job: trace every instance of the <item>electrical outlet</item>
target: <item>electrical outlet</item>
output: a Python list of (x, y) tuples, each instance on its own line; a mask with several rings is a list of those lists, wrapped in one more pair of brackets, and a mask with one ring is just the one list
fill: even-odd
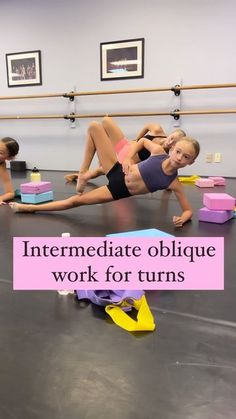
[(206, 156), (206, 160), (204, 160), (208, 163), (212, 163), (213, 159), (213, 154), (211, 153), (207, 153)]
[(217, 163), (221, 162), (222, 158), (221, 153), (218, 152), (214, 154), (214, 162)]

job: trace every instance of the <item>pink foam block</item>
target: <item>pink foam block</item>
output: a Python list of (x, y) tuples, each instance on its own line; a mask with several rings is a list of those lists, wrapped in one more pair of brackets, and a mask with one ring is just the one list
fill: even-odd
[(214, 223), (218, 223), (220, 224), (224, 223), (230, 219), (233, 218), (234, 214), (234, 212), (230, 210), (211, 210), (205, 207), (204, 207), (200, 209), (199, 210), (198, 215), (199, 221)]
[(208, 209), (215, 210), (233, 210), (235, 205), (235, 198), (225, 193), (204, 193), (203, 198), (203, 203)]
[(195, 181), (195, 185), (199, 187), (214, 187), (214, 181), (212, 179), (206, 178), (199, 178)]
[(21, 193), (26, 193), (37, 194), (50, 191), (52, 190), (52, 186), (51, 182), (47, 181), (42, 181), (40, 182), (31, 182), (25, 183), (20, 185), (20, 189)]
[(225, 184), (225, 178), (217, 176), (210, 176), (209, 179), (212, 179), (214, 183), (215, 186), (221, 186), (219, 185), (224, 186)]

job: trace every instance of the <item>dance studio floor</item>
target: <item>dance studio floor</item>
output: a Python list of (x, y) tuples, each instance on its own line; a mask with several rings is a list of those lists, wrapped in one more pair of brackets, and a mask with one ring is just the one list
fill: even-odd
[[(197, 215), (181, 229), (175, 229), (171, 222), (172, 215), (180, 212), (174, 194), (165, 191), (106, 204), (72, 209), (65, 212), (29, 214), (13, 214), (7, 205), (0, 208), (0, 419), (211, 419), (236, 419), (236, 262), (236, 218), (222, 225), (198, 222)], [(58, 236), (67, 231), (73, 236), (104, 236), (108, 233), (156, 228), (179, 237), (220, 236), (225, 237), (225, 291), (154, 291), (145, 293), (158, 327), (152, 333), (129, 333), (116, 326), (99, 307), (88, 304), (79, 304), (72, 295), (62, 297), (53, 291), (12, 291), (12, 236)], [(64, 182), (64, 172), (43, 171), (42, 179), (52, 181), (55, 199), (64, 199), (73, 193), (75, 186)], [(202, 208), (202, 194), (213, 189), (202, 189), (190, 184), (185, 186), (186, 192), (195, 210)], [(227, 179), (225, 187), (217, 187), (217, 191), (236, 195), (236, 179)], [(26, 174), (13, 173), (13, 180), (16, 188), (26, 180)], [(105, 181), (101, 178), (88, 185), (91, 189)]]

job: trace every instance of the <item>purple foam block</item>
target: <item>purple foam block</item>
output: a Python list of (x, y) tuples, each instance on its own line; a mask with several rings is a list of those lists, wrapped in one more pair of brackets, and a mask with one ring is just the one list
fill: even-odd
[(204, 208), (199, 209), (198, 215), (199, 221), (222, 224), (229, 220), (229, 219), (233, 218), (234, 214), (235, 213), (231, 210), (211, 210), (205, 207), (202, 207)]
[(203, 203), (208, 209), (215, 210), (233, 210), (235, 205), (235, 198), (225, 193), (205, 193), (203, 196)]

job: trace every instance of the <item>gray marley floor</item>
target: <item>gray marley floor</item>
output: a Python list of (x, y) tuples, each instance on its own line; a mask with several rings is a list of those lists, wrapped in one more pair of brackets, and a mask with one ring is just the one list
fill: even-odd
[[(131, 198), (112, 203), (54, 213), (22, 214), (13, 214), (8, 206), (0, 207), (0, 352), (0, 419), (132, 419), (236, 419), (236, 280), (235, 276), (236, 218), (222, 225), (206, 223), (199, 223), (196, 216), (180, 230), (174, 228), (170, 221), (173, 214), (180, 211), (174, 195), (169, 192), (160, 192), (146, 196)], [(64, 232), (69, 232), (73, 236), (104, 236), (109, 233), (137, 230), (148, 228), (156, 228), (180, 237), (208, 236), (212, 237), (221, 236), (225, 237), (225, 291), (158, 291), (146, 292), (158, 328), (152, 333), (129, 333), (115, 326), (101, 308), (88, 304), (79, 304), (73, 296), (63, 297), (52, 291), (32, 292), (13, 292), (12, 287), (12, 236), (59, 236)], [(64, 182), (64, 172), (43, 171), (42, 179), (52, 181), (56, 200), (66, 198), (74, 192), (75, 186)], [(195, 211), (202, 206), (203, 192), (212, 192), (212, 189), (200, 189), (190, 184), (184, 186)], [(217, 191), (236, 195), (236, 179), (227, 179), (225, 187), (218, 187)], [(29, 172), (22, 174), (15, 172), (13, 176), (15, 187), (29, 180)], [(88, 186), (92, 189), (105, 181), (101, 178)]]

